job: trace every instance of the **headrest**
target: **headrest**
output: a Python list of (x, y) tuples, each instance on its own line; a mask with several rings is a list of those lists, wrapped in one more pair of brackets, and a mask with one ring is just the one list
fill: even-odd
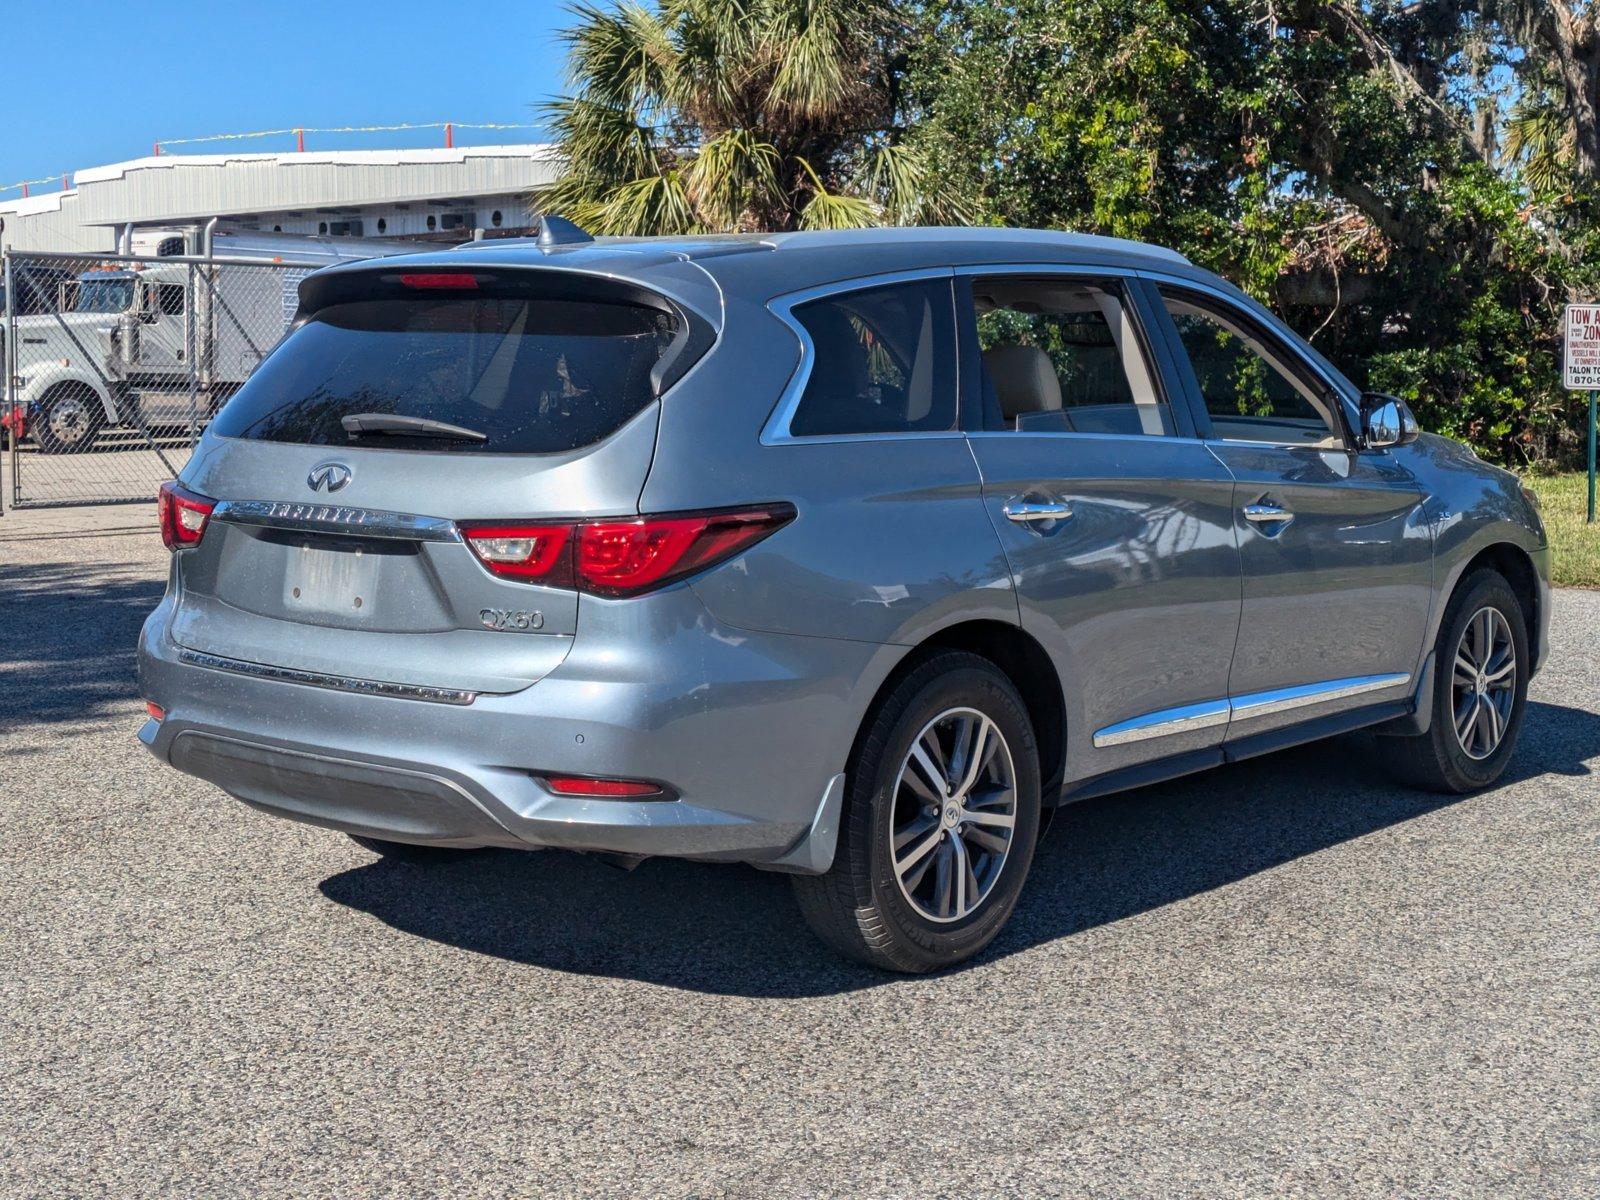
[(1063, 407), (1060, 382), (1048, 354), (1039, 347), (1024, 345), (1001, 345), (984, 351), (982, 357), (993, 383), (1004, 419), (1011, 420), (1024, 413), (1058, 411)]

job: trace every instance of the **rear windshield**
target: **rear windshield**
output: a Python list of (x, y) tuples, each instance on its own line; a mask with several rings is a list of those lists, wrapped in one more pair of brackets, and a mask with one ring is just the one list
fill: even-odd
[[(332, 304), (317, 311), (272, 353), (216, 418), (213, 431), (226, 437), (321, 445), (366, 445), (463, 453), (554, 453), (587, 446), (611, 434), (655, 398), (650, 373), (674, 337), (676, 322), (668, 312), (630, 303), (521, 296), (455, 295), (364, 299)], [(374, 413), (423, 418), (483, 433), (484, 441), (366, 433), (354, 442), (340, 421), (343, 416)]]

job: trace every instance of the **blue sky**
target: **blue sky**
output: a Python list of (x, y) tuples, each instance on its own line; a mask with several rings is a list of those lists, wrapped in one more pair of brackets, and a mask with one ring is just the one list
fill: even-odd
[[(6, 47), (5, 104), (0, 109), (0, 186), (43, 177), (58, 181), (35, 191), (58, 187), (61, 172), (147, 155), (156, 140), (289, 127), (365, 126), (444, 121), (498, 123), (537, 123), (534, 105), (562, 87), (563, 53), (556, 34), (571, 20), (558, 0), (476, 0), (472, 3), (348, 0), (344, 3), (261, 0), (254, 4), (191, 0), (157, 0), (137, 5), (107, 0), (10, 0), (0, 21), (0, 43)], [(359, 135), (307, 135), (307, 149), (443, 144), (441, 131)], [(172, 148), (176, 152), (292, 150), (292, 136)], [(537, 129), (459, 132), (456, 144), (540, 140)]]

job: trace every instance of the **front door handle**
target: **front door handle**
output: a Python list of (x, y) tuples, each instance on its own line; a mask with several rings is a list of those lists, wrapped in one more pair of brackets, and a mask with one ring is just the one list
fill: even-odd
[(1242, 510), (1246, 520), (1258, 524), (1266, 524), (1277, 523), (1280, 527), (1287, 526), (1294, 519), (1293, 514), (1281, 506), (1268, 502), (1246, 505)]
[(1051, 522), (1069, 519), (1073, 516), (1071, 505), (1065, 502), (1038, 502), (1018, 500), (1007, 501), (1001, 510), (1008, 520), (1018, 523), (1034, 523)]

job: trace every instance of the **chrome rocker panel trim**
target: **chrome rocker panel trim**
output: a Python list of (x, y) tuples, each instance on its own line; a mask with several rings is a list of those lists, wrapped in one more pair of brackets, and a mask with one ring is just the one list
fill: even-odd
[(283, 682), (383, 697), (463, 706), (472, 704), (477, 698), (478, 692), (362, 679), (325, 674), (228, 658), (180, 648), (176, 657), (183, 663), (207, 669), (229, 672), (277, 682)]
[(1412, 675), (1399, 673), (1354, 677), (1261, 692), (1156, 711), (1102, 728), (1093, 734), (1093, 746), (1103, 748), (1203, 729), (1283, 712), (1364, 694), (1409, 685)]

